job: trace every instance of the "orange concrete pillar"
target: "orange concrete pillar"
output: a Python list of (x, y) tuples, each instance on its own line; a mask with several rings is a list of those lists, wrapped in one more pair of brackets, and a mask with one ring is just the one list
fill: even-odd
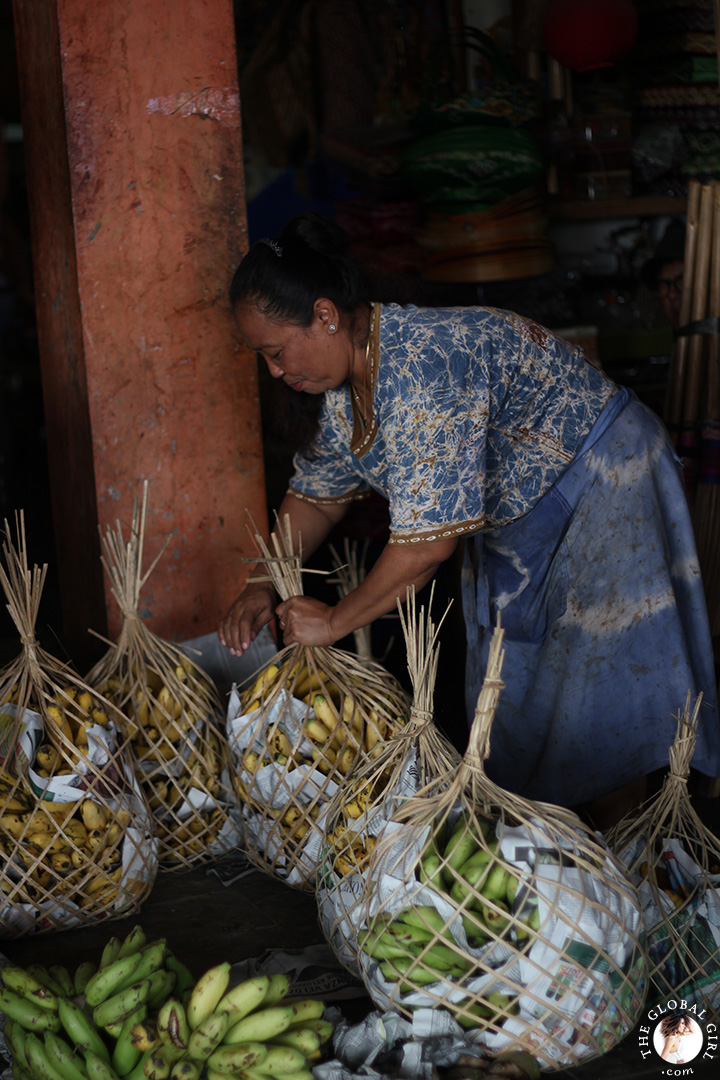
[(151, 629), (177, 641), (214, 630), (245, 575), (243, 555), (249, 555), (248, 510), (261, 528), (266, 520), (256, 361), (236, 344), (226, 298), (231, 273), (247, 247), (239, 101), (232, 0), (88, 4), (86, 0), (13, 0), (30, 204), (37, 314), (55, 532), (65, 639), (73, 659), (90, 657), (88, 628), (116, 635), (120, 621), (99, 561), (98, 528), (129, 520), (144, 478), (150, 480), (147, 565), (169, 533), (172, 541), (145, 588), (143, 614)]

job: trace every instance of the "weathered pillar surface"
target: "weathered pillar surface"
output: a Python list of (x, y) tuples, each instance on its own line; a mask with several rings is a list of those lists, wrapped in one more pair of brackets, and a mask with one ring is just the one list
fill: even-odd
[(65, 634), (72, 652), (82, 651), (88, 627), (101, 631), (106, 602), (111, 637), (119, 630), (119, 612), (100, 574), (97, 529), (129, 521), (144, 478), (150, 480), (146, 565), (170, 532), (173, 539), (143, 591), (143, 615), (154, 632), (179, 641), (214, 629), (240, 584), (249, 550), (248, 510), (260, 527), (265, 525), (265, 496), (255, 358), (237, 345), (226, 299), (230, 274), (247, 247), (235, 41), (231, 0), (88, 4), (86, 0), (14, 0), (25, 136), (43, 386)]

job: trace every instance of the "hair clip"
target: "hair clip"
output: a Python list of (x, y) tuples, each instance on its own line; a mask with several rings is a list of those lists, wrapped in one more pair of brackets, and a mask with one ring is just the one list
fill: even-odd
[(278, 258), (282, 257), (282, 247), (276, 240), (268, 238), (261, 238), (258, 242), (268, 246)]

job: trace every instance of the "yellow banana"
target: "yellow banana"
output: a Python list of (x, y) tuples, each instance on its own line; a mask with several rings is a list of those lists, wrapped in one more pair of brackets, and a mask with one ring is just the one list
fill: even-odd
[(57, 704), (47, 706), (46, 711), (46, 717), (54, 728), (61, 732), (62, 734), (69, 742), (74, 744), (73, 733), (70, 723), (63, 709)]
[(82, 802), (80, 809), (83, 823), (88, 831), (99, 830), (104, 830), (110, 821), (110, 812), (108, 808), (90, 799), (85, 798)]
[(347, 747), (341, 751), (336, 760), (336, 766), (340, 772), (346, 775), (351, 771), (357, 760), (357, 751), (351, 747)]
[(279, 669), (276, 664), (271, 663), (260, 673), (251, 687), (241, 698), (243, 706), (247, 711), (249, 706), (262, 697), (265, 690), (273, 684), (279, 674)]

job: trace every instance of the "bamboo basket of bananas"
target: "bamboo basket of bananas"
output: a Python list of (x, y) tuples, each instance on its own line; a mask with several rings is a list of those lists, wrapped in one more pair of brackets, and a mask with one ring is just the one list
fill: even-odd
[[(439, 633), (447, 611), (437, 627), (423, 608), (417, 613), (413, 588), (407, 592), (407, 619), (400, 604), (398, 608), (407, 650), (408, 668), (413, 694), (409, 722), (384, 743), (377, 756), (356, 769), (345, 786), (331, 799), (326, 817), (316, 889), (320, 926), (338, 958), (353, 974), (358, 975), (357, 925), (364, 894), (368, 887), (365, 875), (378, 835), (399, 805), (411, 795), (447, 787), (458, 768), (461, 756), (443, 733), (434, 725), (432, 707), (439, 655)], [(429, 609), (432, 605), (434, 588), (430, 593)]]
[(659, 791), (612, 829), (605, 838), (637, 886), (643, 909), (651, 986), (658, 999), (677, 998), (716, 1014), (720, 1003), (720, 841), (701, 820), (691, 802), (687, 784), (696, 741), (702, 694), (694, 702), (689, 693), (683, 710), (678, 713), (676, 736), (669, 750), (669, 770)]
[(139, 615), (140, 593), (163, 552), (164, 547), (145, 573), (142, 563), (147, 517), (148, 486), (145, 482), (142, 503), (135, 501), (130, 537), (125, 541), (120, 521), (103, 536), (103, 564), (112, 584), (112, 591), (124, 619), (119, 638), (87, 675), (87, 680), (118, 709), (133, 757), (135, 774), (153, 816), (161, 872), (186, 870), (235, 850), (240, 841), (238, 804), (230, 773), (230, 756), (224, 729), (224, 710), (214, 683), (179, 646), (162, 639), (148, 628)]
[(363, 981), (378, 1008), (408, 1015), (425, 1009), (434, 1032), (469, 1037), (487, 1057), (512, 1048), (533, 1054), (543, 1070), (557, 1070), (606, 1052), (634, 1027), (646, 996), (647, 971), (639, 897), (620, 863), (572, 812), (520, 798), (496, 786), (484, 774), (492, 720), (502, 686), (502, 630), (494, 631), (486, 676), (479, 698), (466, 752), (449, 785), (416, 793), (400, 805), (379, 835), (365, 873), (366, 886), (358, 912), (358, 963)]
[(29, 569), (21, 514), (17, 522), (18, 543), (14, 547), (6, 521), (3, 549), (6, 566), (0, 569), (0, 580), (23, 647), (18, 656), (0, 671), (0, 739), (2, 763), (0, 770), (0, 930), (9, 937), (67, 929), (102, 919), (117, 919), (136, 912), (152, 888), (157, 870), (157, 855), (150, 812), (134, 777), (128, 748), (116, 710), (66, 665), (41, 648), (35, 637), (35, 625), (47, 567)]
[[(380, 752), (384, 740), (392, 736), (407, 721), (408, 705), (403, 690), (390, 673), (378, 663), (335, 647), (286, 646), (243, 686), (232, 689), (227, 716), (227, 733), (234, 765), (236, 789), (241, 803), (244, 846), (251, 861), (259, 868), (304, 891), (314, 891), (325, 814), (331, 797), (346, 786), (351, 773)], [(259, 557), (282, 600), (302, 593), (300, 559), (293, 552), (288, 522), (280, 540), (274, 533), (275, 555), (256, 533)]]

